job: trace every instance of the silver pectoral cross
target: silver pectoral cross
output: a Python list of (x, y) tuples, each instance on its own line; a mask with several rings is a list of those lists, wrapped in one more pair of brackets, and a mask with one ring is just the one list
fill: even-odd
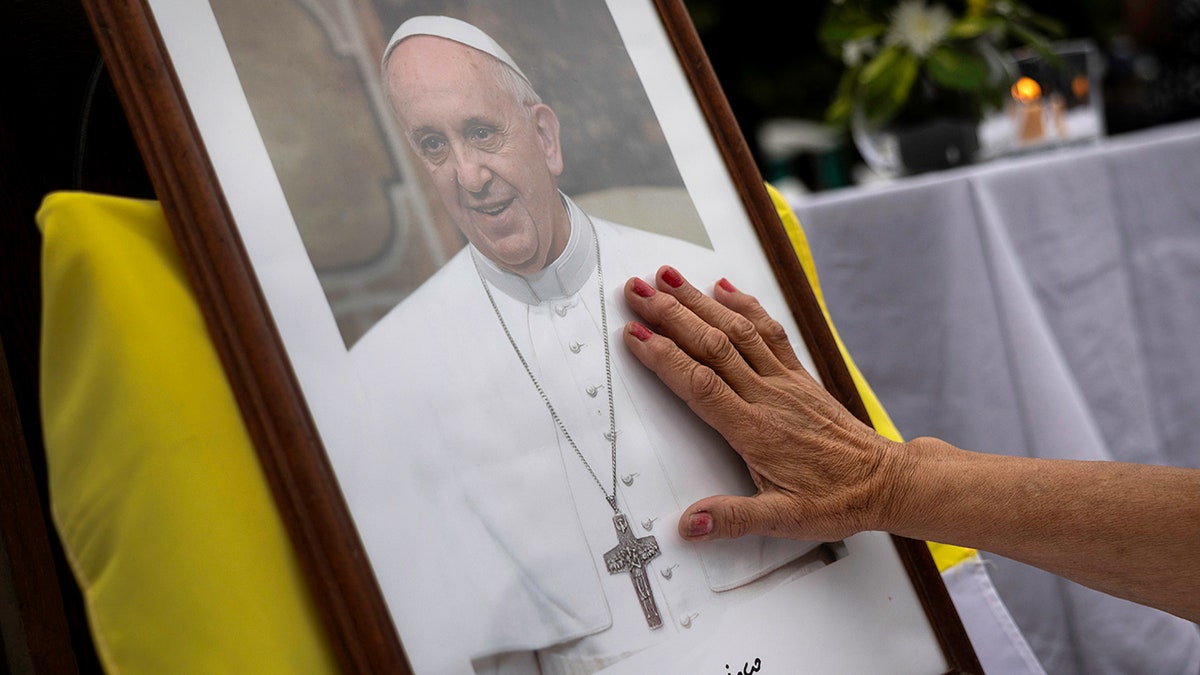
[(610, 574), (629, 573), (644, 614), (650, 628), (655, 629), (662, 626), (662, 620), (656, 605), (644, 565), (661, 553), (655, 536), (635, 537), (624, 515), (617, 512), (613, 518), (619, 541), (618, 545), (603, 555), (604, 561)]

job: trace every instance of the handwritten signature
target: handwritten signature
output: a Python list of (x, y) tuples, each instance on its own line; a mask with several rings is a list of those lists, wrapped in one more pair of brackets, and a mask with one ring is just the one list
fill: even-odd
[(749, 662), (745, 662), (742, 670), (740, 670), (736, 673), (731, 673), (729, 664), (726, 663), (727, 675), (750, 675), (759, 672), (762, 664), (760, 658), (755, 658), (752, 667)]

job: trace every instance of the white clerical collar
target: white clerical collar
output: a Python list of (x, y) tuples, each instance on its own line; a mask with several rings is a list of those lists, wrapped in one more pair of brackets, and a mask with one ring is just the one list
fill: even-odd
[(551, 300), (573, 295), (579, 291), (595, 269), (594, 233), (589, 218), (572, 200), (559, 193), (568, 214), (571, 233), (562, 254), (548, 266), (528, 276), (515, 274), (498, 266), (471, 245), (470, 252), (477, 268), (486, 281), (510, 297), (529, 305), (534, 305)]

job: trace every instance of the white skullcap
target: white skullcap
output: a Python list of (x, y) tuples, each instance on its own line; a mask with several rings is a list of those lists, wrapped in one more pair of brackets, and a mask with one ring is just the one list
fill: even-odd
[(417, 16), (404, 21), (393, 34), (382, 56), (381, 66), (385, 68), (387, 60), (394, 48), (404, 39), (417, 35), (427, 35), (449, 39), (490, 55), (504, 63), (529, 83), (528, 78), (511, 57), (497, 42), (477, 27), (464, 21), (446, 16)]

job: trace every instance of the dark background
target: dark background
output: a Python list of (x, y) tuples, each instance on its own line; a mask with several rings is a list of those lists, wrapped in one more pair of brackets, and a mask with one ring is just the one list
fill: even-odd
[[(759, 145), (755, 134), (764, 120), (779, 118), (822, 119), (842, 71), (840, 62), (822, 51), (816, 39), (816, 30), (829, 1), (785, 3), (768, 13), (746, 12), (746, 4), (719, 0), (686, 0), (690, 13), (745, 136), (768, 181), (784, 172), (795, 173), (812, 191), (845, 185), (846, 175), (822, 176), (815, 166), (772, 166)], [(1064, 24), (1065, 33), (1060, 39), (1091, 38), (1105, 58), (1106, 70), (1103, 78), (1106, 124), (1110, 135), (1200, 116), (1200, 0), (1028, 0), (1023, 4)], [(845, 138), (842, 169), (858, 160), (852, 145)], [(943, 0), (952, 7), (957, 0)]]
[[(33, 217), (45, 193), (70, 188), (152, 199), (153, 193), (80, 5), (67, 0), (0, 0), (0, 250), (0, 634), (0, 665), (15, 673), (100, 672), (76, 587), (65, 564), (48, 516), (37, 385), (40, 308), (40, 240)], [(1117, 134), (1200, 115), (1200, 0), (1037, 0), (1030, 6), (1065, 23), (1068, 37), (1091, 37), (1107, 58), (1104, 88), (1108, 133)], [(767, 166), (755, 135), (763, 120), (778, 118), (820, 119), (841, 70), (838, 63), (820, 51), (814, 36), (825, 2), (790, 3), (769, 13), (746, 11), (747, 4), (716, 0), (686, 1), (746, 139), (767, 179), (780, 167)], [(830, 188), (811, 167), (791, 167), (813, 189)], [(845, 146), (846, 163), (854, 162), (852, 147)]]

